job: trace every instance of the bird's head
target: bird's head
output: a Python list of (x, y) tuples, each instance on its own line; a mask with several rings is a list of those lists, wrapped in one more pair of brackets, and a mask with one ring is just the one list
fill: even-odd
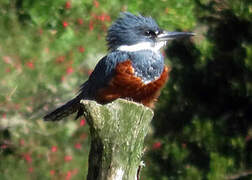
[(136, 16), (128, 12), (126, 12), (121, 14), (121, 15), (111, 26), (108, 31), (107, 37), (106, 39), (108, 43), (109, 50), (114, 51), (112, 50), (134, 51), (148, 49), (157, 51), (164, 46), (165, 46), (168, 40), (192, 36), (194, 35), (194, 33), (184, 32), (170, 32), (162, 30), (157, 24), (155, 20), (150, 17), (145, 17), (141, 15)]

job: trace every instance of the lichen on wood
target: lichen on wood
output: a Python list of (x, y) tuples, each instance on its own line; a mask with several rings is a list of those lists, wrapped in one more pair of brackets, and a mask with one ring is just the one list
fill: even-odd
[(137, 171), (140, 164), (143, 153), (143, 147), (144, 139), (148, 131), (150, 123), (154, 115), (152, 110), (146, 107), (141, 104), (123, 99), (118, 99), (110, 103), (103, 105), (97, 103), (97, 102), (89, 100), (82, 100), (81, 102), (83, 106), (84, 114), (90, 127), (91, 141), (91, 148), (89, 156), (89, 167), (87, 179), (90, 180), (137, 180)]

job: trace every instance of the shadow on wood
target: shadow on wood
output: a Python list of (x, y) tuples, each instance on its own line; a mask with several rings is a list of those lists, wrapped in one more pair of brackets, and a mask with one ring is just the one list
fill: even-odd
[(143, 154), (143, 147), (144, 139), (148, 131), (149, 126), (154, 114), (152, 110), (140, 104), (122, 99), (118, 99), (108, 104), (104, 105), (99, 104), (94, 101), (86, 100), (82, 100), (83, 107), (85, 116), (90, 127), (91, 139), (91, 148), (89, 156), (89, 166), (87, 180), (137, 180), (137, 172), (141, 162), (141, 158)]

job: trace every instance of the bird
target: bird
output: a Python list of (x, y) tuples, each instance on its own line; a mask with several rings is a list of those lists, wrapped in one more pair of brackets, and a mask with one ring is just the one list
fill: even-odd
[(83, 110), (80, 102), (82, 99), (89, 100), (94, 100), (101, 104), (105, 104), (114, 101), (115, 99), (122, 98), (134, 101), (150, 108), (154, 108), (156, 102), (161, 90), (164, 86), (169, 76), (169, 69), (164, 63), (164, 57), (160, 50), (165, 46), (169, 40), (189, 37), (195, 34), (191, 32), (171, 32), (161, 29), (153, 18), (144, 16), (140, 14), (136, 15), (129, 12), (123, 12), (108, 29), (106, 38), (108, 49), (108, 53), (97, 64), (86, 82), (85, 82), (80, 86), (80, 90), (77, 96), (55, 110), (46, 115), (43, 119), (46, 121), (57, 121), (74, 113), (77, 113), (76, 119), (83, 115)]

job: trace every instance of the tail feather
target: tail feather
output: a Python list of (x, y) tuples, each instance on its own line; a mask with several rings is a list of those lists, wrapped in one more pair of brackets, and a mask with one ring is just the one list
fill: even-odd
[(44, 120), (47, 121), (58, 121), (76, 112), (80, 109), (80, 98), (78, 97), (75, 98), (69, 101), (65, 104), (55, 110), (43, 117)]

